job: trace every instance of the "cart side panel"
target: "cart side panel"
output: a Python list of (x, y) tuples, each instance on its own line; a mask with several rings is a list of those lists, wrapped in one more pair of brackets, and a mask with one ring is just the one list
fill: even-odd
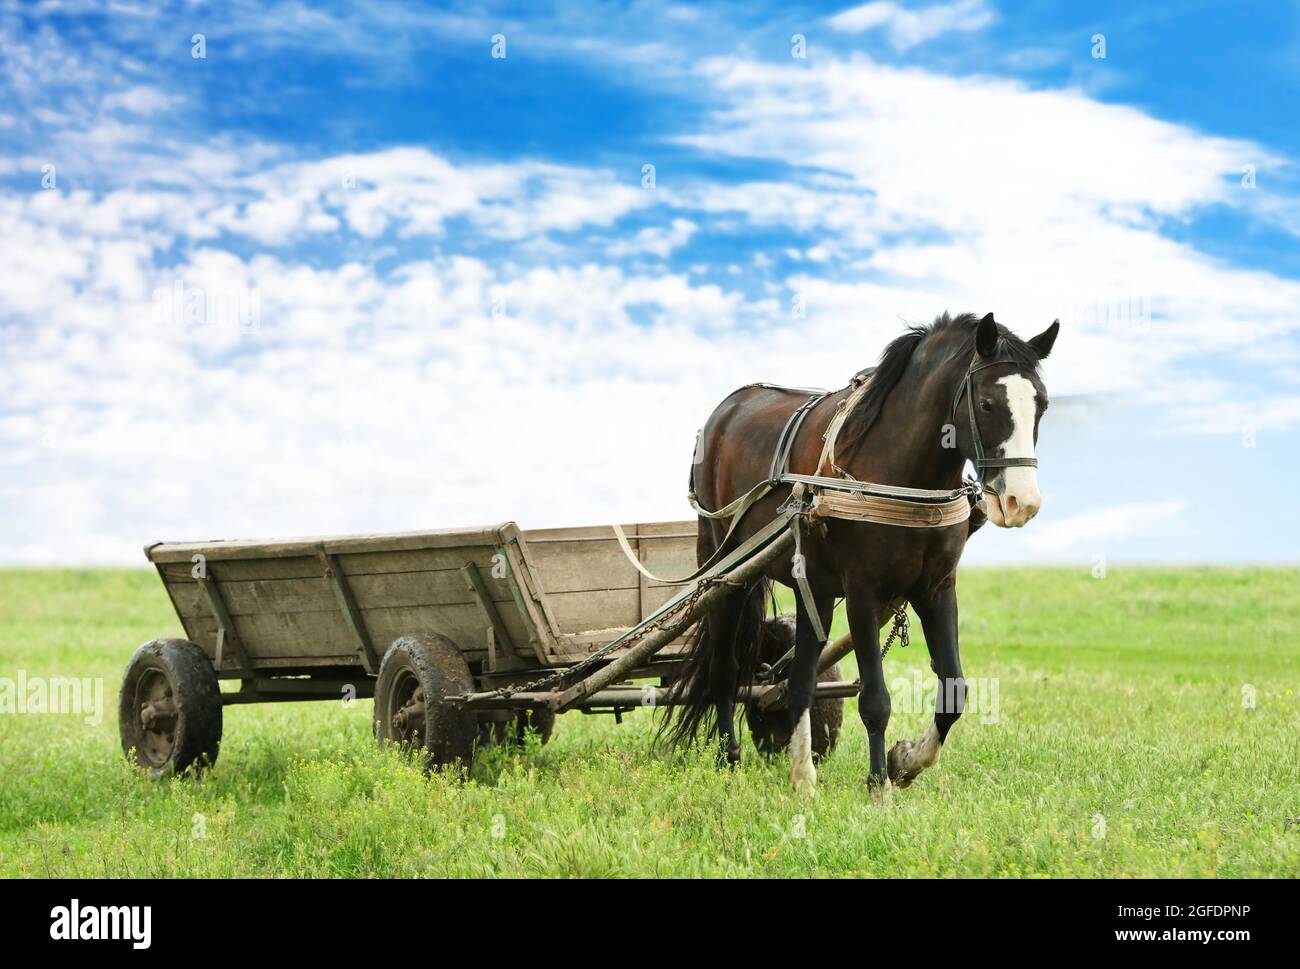
[[(628, 561), (609, 525), (561, 529), (531, 530), (524, 533), (533, 564), (571, 656), (581, 656), (636, 624), (674, 595), (681, 587), (648, 580)], [(629, 543), (649, 570), (670, 577), (688, 574), (695, 569), (696, 525), (695, 521), (623, 525)]]
[[(530, 621), (520, 613), (508, 569), (501, 568), (502, 527), (493, 532), (465, 530), (465, 544), (456, 544), (449, 532), (433, 533), (428, 547), (421, 547), (416, 533), (382, 537), (323, 540), (313, 548), (309, 540), (277, 543), (242, 543), (245, 548), (231, 549), (232, 543), (157, 547), (159, 568), (188, 636), (216, 660), (219, 623), (206, 591), (192, 576), (190, 558), (181, 560), (175, 549), (200, 555), (253, 668), (360, 665), (363, 649), (326, 570), (335, 567), (353, 599), (363, 632), (379, 658), (397, 636), (428, 631), (443, 633), (463, 648), (471, 662), (487, 657), (490, 623), (463, 569), (472, 562), (504, 630), (494, 646), (497, 655), (510, 656), (512, 646), (532, 662)], [(242, 670), (234, 649), (222, 650), (220, 671), (228, 675)]]
[[(697, 569), (697, 521), (641, 524), (638, 533), (645, 540), (640, 543), (640, 555), (643, 563), (653, 574), (671, 578), (692, 574)], [(646, 617), (682, 590), (680, 585), (668, 585), (640, 576), (641, 618)]]

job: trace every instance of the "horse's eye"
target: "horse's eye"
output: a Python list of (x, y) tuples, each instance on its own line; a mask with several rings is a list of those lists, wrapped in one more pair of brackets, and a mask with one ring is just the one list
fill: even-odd
[(980, 403), (980, 407), (982, 411), (987, 412), (991, 412), (992, 408), (992, 404), (990, 400), (986, 399), (981, 399)]

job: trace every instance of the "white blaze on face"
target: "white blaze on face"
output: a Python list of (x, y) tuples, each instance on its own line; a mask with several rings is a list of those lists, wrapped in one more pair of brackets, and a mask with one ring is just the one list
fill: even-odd
[[(1037, 468), (1021, 466), (1003, 469), (1003, 486), (1001, 498), (990, 500), (990, 518), (1001, 527), (1019, 527), (1029, 521), (1039, 510), (1042, 500), (1037, 481)], [(1034, 440), (1034, 425), (1037, 412), (1035, 387), (1029, 379), (1020, 375), (1002, 377), (997, 381), (1005, 390), (1011, 418), (1011, 434), (999, 447), (999, 457), (1035, 457)]]

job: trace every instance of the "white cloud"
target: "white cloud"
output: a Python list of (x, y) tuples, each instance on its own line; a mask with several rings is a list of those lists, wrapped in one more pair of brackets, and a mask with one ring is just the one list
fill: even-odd
[(138, 85), (106, 95), (101, 103), (101, 109), (105, 111), (121, 110), (134, 115), (148, 115), (164, 110), (174, 102), (175, 98), (153, 87), (145, 85)]
[(828, 19), (831, 26), (839, 30), (854, 34), (881, 28), (887, 32), (890, 42), (895, 49), (903, 51), (946, 33), (955, 31), (966, 32), (978, 30), (993, 22), (995, 16), (983, 0), (958, 0), (952, 3), (939, 3), (919, 9), (909, 9), (892, 0), (876, 0), (844, 11)]
[(364, 239), (374, 239), (394, 228), (401, 236), (442, 235), (449, 221), (464, 217), (487, 237), (516, 240), (556, 231), (571, 231), (587, 225), (606, 226), (628, 212), (652, 203), (653, 194), (606, 172), (530, 162), (457, 166), (423, 148), (396, 148), (363, 155), (345, 155), (311, 163), (286, 163), (248, 176), (230, 192), (235, 199), (212, 212), (212, 223), (273, 246), (341, 223)]
[(1205, 398), (1183, 401), (1170, 407), (1170, 419), (1173, 429), (1186, 432), (1239, 435), (1246, 439), (1253, 438), (1264, 432), (1281, 431), (1300, 424), (1300, 395), (1278, 394), (1261, 398), (1224, 400), (1220, 394), (1206, 402)]
[[(809, 306), (846, 324), (893, 325), (899, 314), (928, 317), (938, 308), (992, 310), (1012, 328), (1034, 332), (1061, 316), (1064, 334), (1049, 368), (1053, 389), (1070, 393), (1127, 391), (1166, 398), (1185, 377), (1184, 362), (1222, 369), (1223, 359), (1275, 353), (1300, 338), (1300, 284), (1260, 270), (1230, 266), (1162, 233), (1169, 221), (1183, 222), (1216, 205), (1258, 214), (1254, 193), (1242, 189), (1237, 175), (1241, 158), (1265, 157), (1280, 168), (1290, 164), (1256, 144), (1200, 134), (1123, 106), (1099, 103), (1074, 90), (1033, 90), (1021, 82), (982, 77), (948, 77), (913, 68), (896, 68), (859, 56), (791, 67), (724, 57), (705, 64), (702, 73), (716, 85), (718, 103), (711, 124), (682, 140), (706, 151), (788, 164), (795, 172), (778, 190), (745, 185), (678, 196), (710, 200), (712, 209), (740, 211), (757, 226), (787, 219), (820, 232), (819, 246), (836, 245), (838, 278), (798, 275), (789, 285), (808, 294)], [(1145, 307), (1145, 318), (1133, 318), (1134, 304)]]
[[(671, 274), (637, 275), (599, 264), (522, 269), (456, 256), (404, 263), (385, 273), (358, 261), (321, 269), (267, 254), (244, 257), (202, 244), (175, 265), (161, 264), (170, 222), (160, 207), (144, 229), (105, 197), (73, 207), (51, 194), (9, 208), (12, 225), (44, 256), (0, 274), (4, 305), (23, 314), (0, 345), (0, 368), (6, 375), (5, 420), (0, 423), (6, 508), (0, 559), (8, 561), (135, 561), (145, 539), (198, 534), (276, 534), (476, 523), (486, 519), (519, 518), (536, 524), (644, 514), (679, 516), (692, 431), (724, 388), (717, 383), (726, 347), (709, 337), (764, 309), (718, 287)], [(240, 319), (206, 319), (212, 295), (256, 293), (257, 318), (241, 333)], [(632, 476), (648, 454), (681, 456)], [(196, 320), (185, 318), (196, 293)], [(583, 489), (570, 487), (580, 469)]]
[[(1228, 375), (1191, 382), (1179, 362), (1287, 358), (1277, 348), (1295, 343), (1300, 287), (1266, 272), (1230, 267), (1164, 237), (1161, 227), (1213, 204), (1249, 209), (1232, 178), (1240, 158), (1270, 159), (1258, 145), (1211, 137), (1070, 91), (1041, 91), (993, 78), (957, 78), (822, 57), (793, 71), (740, 59), (713, 60), (704, 71), (719, 111), (689, 143), (711, 152), (788, 165), (789, 177), (735, 184), (677, 182), (649, 193), (632, 173), (535, 161), (458, 163), (417, 146), (303, 160), (286, 148), (213, 139), (199, 148), (156, 127), (157, 99), (124, 88), (109, 105), (129, 116), (83, 124), (76, 117), (51, 136), (60, 157), (93, 159), (116, 189), (0, 194), (0, 234), (8, 243), (0, 277), (0, 370), (6, 381), (0, 420), (0, 560), (137, 561), (145, 539), (442, 527), (508, 518), (537, 525), (680, 517), (693, 432), (723, 395), (748, 380), (837, 385), (873, 358), (906, 318), (989, 307), (1024, 333), (1064, 316), (1065, 330), (1048, 370), (1052, 392), (1140, 391), (1198, 424), (1232, 425), (1247, 414)], [(1177, 520), (1183, 502), (1127, 504), (1034, 524), (1022, 537), (1041, 554), (1071, 551), (1100, 536)], [(257, 326), (185, 320), (190, 293), (203, 314), (224, 294), (256, 294)], [(753, 234), (756, 226), (775, 239), (768, 253), (695, 257), (700, 234)], [(1154, 307), (1149, 327), (1092, 310), (1137, 296)], [(1300, 421), (1292, 397), (1269, 403), (1260, 427), (1283, 428)], [(22, 63), (79, 77), (80, 60), (49, 50)], [(692, 272), (641, 268), (644, 255), (666, 260), (687, 250)], [(925, 31), (893, 13), (880, 25), (906, 39)], [(808, 317), (791, 322), (790, 298), (802, 297)], [(800, 268), (779, 279), (781, 252)]]
[(642, 254), (654, 255), (662, 259), (666, 258), (676, 249), (687, 243), (697, 230), (697, 225), (689, 220), (681, 218), (674, 218), (668, 227), (651, 226), (639, 231), (629, 240), (613, 243), (607, 249), (607, 254), (614, 258), (622, 258), (633, 255)]

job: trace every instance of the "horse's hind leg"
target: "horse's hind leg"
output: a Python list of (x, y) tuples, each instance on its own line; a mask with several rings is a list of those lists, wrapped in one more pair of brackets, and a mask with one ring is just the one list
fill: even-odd
[[(740, 672), (737, 635), (742, 625), (742, 616), (750, 598), (748, 594), (724, 597), (720, 603), (706, 614), (703, 622), (702, 637), (696, 648), (705, 650), (705, 664), (701, 672), (708, 685), (708, 699), (712, 700), (715, 709), (720, 761), (732, 764), (739, 762), (741, 755), (734, 728), (734, 707)], [(703, 564), (713, 555), (722, 536), (714, 522), (700, 518), (697, 541), (697, 564)]]
[(719, 757), (729, 764), (737, 764), (741, 758), (740, 747), (735, 735), (734, 712), (735, 700), (739, 684), (740, 664), (738, 635), (743, 627), (743, 614), (751, 594), (728, 596), (722, 604), (709, 612), (706, 621), (712, 660), (708, 669), (710, 689), (716, 712), (716, 727), (720, 745)]

